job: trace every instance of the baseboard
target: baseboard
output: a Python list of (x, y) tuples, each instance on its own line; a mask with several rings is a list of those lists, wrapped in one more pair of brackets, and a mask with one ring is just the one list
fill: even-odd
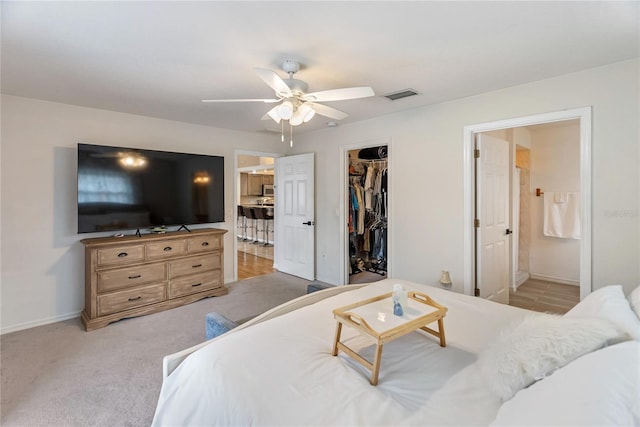
[(63, 315), (51, 317), (34, 321), (21, 323), (19, 324), (7, 327), (2, 327), (0, 330), (0, 335), (2, 335), (10, 333), (28, 329), (35, 327), (40, 326), (67, 320), (74, 318), (79, 318), (82, 312), (83, 311), (77, 311), (79, 312), (74, 312)]
[(533, 279), (542, 280), (556, 283), (561, 284), (576, 286), (580, 286), (580, 282), (575, 280), (550, 276), (543, 275), (539, 274), (530, 273), (530, 278)]

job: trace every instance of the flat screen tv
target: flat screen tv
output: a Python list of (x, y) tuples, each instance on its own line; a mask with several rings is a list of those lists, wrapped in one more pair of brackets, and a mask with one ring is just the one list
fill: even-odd
[(77, 191), (78, 217), (78, 233), (151, 229), (163, 226), (189, 225), (224, 221), (224, 157), (95, 145), (79, 143), (78, 148)]

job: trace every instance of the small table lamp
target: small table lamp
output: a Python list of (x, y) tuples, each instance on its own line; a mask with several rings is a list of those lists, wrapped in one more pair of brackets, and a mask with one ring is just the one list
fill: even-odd
[(440, 280), (439, 279), (440, 284), (444, 286), (445, 287), (451, 287), (452, 283), (450, 277), (449, 272), (445, 270), (442, 270)]

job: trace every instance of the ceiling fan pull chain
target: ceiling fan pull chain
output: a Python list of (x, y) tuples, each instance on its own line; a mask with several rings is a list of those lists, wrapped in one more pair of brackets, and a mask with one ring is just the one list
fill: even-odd
[(293, 127), (290, 123), (290, 146), (292, 149), (293, 145)]
[(281, 121), (281, 142), (284, 142), (284, 121)]

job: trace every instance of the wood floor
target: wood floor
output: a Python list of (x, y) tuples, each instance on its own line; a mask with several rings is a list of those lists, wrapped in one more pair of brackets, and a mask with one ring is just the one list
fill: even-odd
[(273, 267), (273, 261), (267, 258), (261, 257), (241, 251), (237, 251), (238, 261), (238, 280), (243, 280), (252, 277), (254, 277), (272, 273), (276, 271)]
[(565, 285), (541, 280), (529, 279), (517, 288), (515, 292), (510, 288), (509, 301), (509, 305), (540, 312), (546, 312), (560, 314), (564, 314), (576, 305), (580, 300), (579, 296), (580, 292), (579, 286)]
[(274, 245), (265, 246), (261, 244), (255, 245), (250, 241), (246, 242), (240, 239), (237, 244), (238, 270), (238, 280), (243, 280), (249, 278), (272, 273), (278, 271), (273, 268), (274, 250)]

